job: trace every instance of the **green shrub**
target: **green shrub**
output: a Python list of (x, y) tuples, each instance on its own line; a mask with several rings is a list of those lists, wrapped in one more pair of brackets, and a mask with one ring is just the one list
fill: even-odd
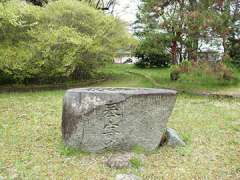
[(170, 63), (170, 57), (168, 55), (164, 54), (144, 54), (144, 52), (139, 52), (137, 51), (135, 55), (136, 55), (136, 57), (140, 60), (134, 64), (137, 65), (135, 66), (142, 68), (151, 67), (149, 68), (156, 67), (168, 67)]
[(183, 61), (181, 64), (173, 66), (171, 70), (170, 76), (171, 80), (176, 81), (178, 81), (186, 83), (193, 83), (210, 85), (214, 85), (223, 84), (221, 85), (227, 84), (236, 83), (237, 79), (235, 76), (234, 72), (231, 68), (227, 67), (224, 63), (220, 62), (212, 62), (214, 63), (206, 62), (197, 62)]
[(120, 21), (109, 15), (97, 10), (85, 3), (74, 0), (60, 0), (55, 2), (51, 2), (47, 5), (43, 7), (35, 6), (27, 3), (16, 1), (11, 1), (4, 3), (0, 3), (0, 71), (1, 75), (0, 79), (0, 83), (43, 83), (60, 82), (71, 79), (76, 80), (83, 80), (91, 78), (94, 74), (98, 67), (108, 62), (111, 62), (118, 49), (128, 46), (131, 38)]
[(175, 81), (179, 79), (180, 78), (180, 74), (185, 73), (189, 73), (191, 71), (192, 67), (192, 63), (190, 61), (186, 61), (186, 60), (184, 61), (178, 65), (172, 66), (172, 69), (170, 75), (171, 80)]
[(141, 68), (152, 67), (169, 67), (171, 58), (169, 53), (166, 53), (166, 46), (165, 46), (167, 39), (166, 41), (167, 36), (166, 35), (156, 34), (151, 34), (141, 41), (136, 49), (135, 54), (135, 55), (139, 60), (136, 64), (136, 66)]
[(231, 42), (230, 45), (231, 43), (229, 50), (229, 54), (231, 58), (231, 63), (235, 66), (240, 69), (240, 55), (239, 51), (240, 47), (240, 39), (236, 40), (238, 39), (233, 39), (229, 42)]

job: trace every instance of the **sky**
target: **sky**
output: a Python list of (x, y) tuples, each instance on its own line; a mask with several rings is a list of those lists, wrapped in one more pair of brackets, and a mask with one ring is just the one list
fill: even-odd
[(128, 23), (129, 25), (133, 23), (136, 19), (136, 15), (139, 2), (139, 0), (117, 0), (117, 5), (115, 6), (115, 10), (114, 14), (119, 17), (120, 17), (120, 19)]

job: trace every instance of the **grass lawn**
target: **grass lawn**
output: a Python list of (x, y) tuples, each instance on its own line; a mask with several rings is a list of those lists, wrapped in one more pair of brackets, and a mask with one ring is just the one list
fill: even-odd
[[(105, 166), (103, 162), (112, 152), (107, 152), (103, 154), (87, 154), (64, 147), (61, 138), (61, 122), (62, 100), (64, 91), (52, 91), (50, 92), (20, 93), (10, 93), (0, 94), (0, 176), (7, 179), (61, 179), (102, 180), (114, 179), (116, 174), (129, 172), (138, 175), (147, 180), (172, 179), (240, 179), (240, 99), (221, 99), (180, 95), (178, 97), (175, 108), (169, 122), (168, 126), (176, 129), (188, 146), (175, 149), (168, 147), (163, 147), (153, 152), (145, 152), (147, 158), (142, 165), (143, 170), (132, 168), (119, 170), (111, 169)], [(153, 83), (144, 77), (129, 72), (127, 66), (124, 73), (115, 80), (110, 81), (95, 85), (93, 86), (111, 86), (154, 87)], [(114, 73), (120, 73), (115, 68)], [(132, 67), (128, 66), (131, 72)], [(157, 74), (158, 70), (152, 73)]]
[[(195, 81), (191, 82), (187, 81), (170, 81), (170, 69), (143, 69), (137, 68), (133, 65), (118, 65), (114, 64), (108, 66), (101, 70), (104, 73), (113, 77), (113, 81), (108, 81), (99, 85), (104, 86), (122, 86), (126, 84), (130, 86), (136, 87), (140, 86), (149, 87), (166, 88), (170, 88), (187, 91), (188, 92), (208, 92), (226, 94), (240, 94), (240, 82), (230, 85), (223, 85), (215, 84), (210, 81), (208, 82), (202, 83)], [(240, 72), (235, 72), (239, 79), (240, 81)]]

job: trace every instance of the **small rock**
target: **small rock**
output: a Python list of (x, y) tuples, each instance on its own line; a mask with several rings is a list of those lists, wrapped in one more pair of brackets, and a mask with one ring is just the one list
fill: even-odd
[(110, 167), (111, 168), (117, 168), (115, 169), (126, 168), (131, 167), (131, 165), (130, 161), (134, 156), (134, 154), (132, 153), (126, 153), (122, 154), (115, 154), (110, 157), (106, 162), (106, 165)]
[(141, 180), (141, 178), (133, 174), (120, 174), (116, 176), (115, 180)]
[(142, 164), (145, 160), (146, 156), (143, 154), (137, 154), (130, 152), (126, 152), (124, 153), (120, 153), (112, 155), (105, 161), (105, 163), (108, 167), (113, 168), (119, 169), (124, 168), (130, 168), (132, 165), (131, 160), (134, 159), (138, 159)]
[(167, 128), (166, 132), (167, 144), (167, 145), (172, 147), (174, 148), (178, 146), (184, 146), (186, 145), (184, 141), (180, 138), (178, 134), (175, 130), (171, 128)]

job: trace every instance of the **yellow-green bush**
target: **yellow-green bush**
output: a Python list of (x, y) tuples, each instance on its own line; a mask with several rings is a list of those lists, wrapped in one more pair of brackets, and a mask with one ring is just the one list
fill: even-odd
[(82, 2), (75, 0), (61, 0), (50, 3), (44, 7), (40, 7), (19, 1), (11, 1), (4, 3), (0, 3), (0, 83), (36, 83), (57, 82), (69, 79), (78, 79), (78, 80), (90, 78), (93, 73), (100, 65), (111, 61), (117, 49), (128, 46), (131, 38), (120, 21), (109, 15), (95, 9)]

